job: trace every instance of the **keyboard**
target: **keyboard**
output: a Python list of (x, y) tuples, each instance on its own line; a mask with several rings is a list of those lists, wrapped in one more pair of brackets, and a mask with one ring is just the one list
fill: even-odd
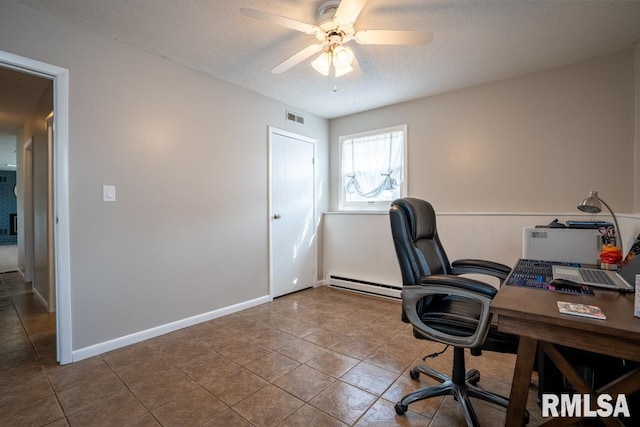
[(585, 285), (579, 286), (575, 286), (549, 285), (553, 278), (553, 265), (557, 265), (571, 267), (579, 267), (579, 264), (573, 263), (559, 262), (525, 259), (520, 259), (514, 267), (506, 282), (507, 285), (541, 289), (557, 292), (575, 294), (594, 295), (593, 289)]
[(607, 284), (615, 287), (616, 283), (610, 278), (610, 276), (602, 271), (589, 269), (579, 269), (580, 273), (584, 281), (588, 282), (599, 283)]

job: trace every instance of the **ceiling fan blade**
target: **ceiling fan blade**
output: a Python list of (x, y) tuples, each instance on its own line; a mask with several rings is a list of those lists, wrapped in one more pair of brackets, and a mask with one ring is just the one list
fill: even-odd
[(367, 1), (368, 0), (342, 0), (339, 5), (334, 15), (334, 19), (338, 25), (343, 26), (350, 26), (354, 24), (359, 15)]
[(309, 34), (315, 34), (321, 30), (315, 25), (309, 24), (286, 17), (251, 8), (241, 8), (240, 10), (242, 14), (249, 17), (292, 29)]
[(271, 70), (272, 73), (277, 74), (284, 72), (313, 55), (323, 50), (326, 44), (314, 44), (309, 46), (308, 46), (287, 59), (282, 62), (276, 66)]
[(434, 37), (433, 32), (429, 31), (417, 31), (395, 30), (360, 30), (355, 35), (355, 39), (357, 43), (362, 44), (391, 45), (420, 45), (429, 43)]

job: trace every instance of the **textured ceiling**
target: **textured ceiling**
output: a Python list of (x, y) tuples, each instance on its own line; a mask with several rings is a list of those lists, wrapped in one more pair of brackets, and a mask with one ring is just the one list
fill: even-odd
[(253, 19), (241, 14), (239, 8), (250, 7), (316, 24), (316, 9), (323, 0), (192, 0), (170, 1), (148, 0), (17, 0), (18, 2), (103, 35), (281, 101), (295, 108), (331, 118), (563, 65), (631, 48), (634, 42), (640, 39), (640, 1), (400, 0), (368, 0), (356, 24), (356, 29), (419, 29), (433, 31), (435, 36), (430, 44), (422, 46), (363, 46), (351, 41), (360, 69), (335, 81), (338, 90), (333, 92), (334, 81), (315, 72), (307, 60), (280, 75), (271, 74), (271, 68), (306, 46), (317, 42), (313, 36)]

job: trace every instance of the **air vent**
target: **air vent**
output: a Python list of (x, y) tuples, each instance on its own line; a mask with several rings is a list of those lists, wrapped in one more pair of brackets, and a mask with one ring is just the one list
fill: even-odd
[(288, 121), (292, 121), (297, 123), (300, 124), (304, 124), (304, 117), (301, 115), (288, 111), (286, 113), (286, 117)]

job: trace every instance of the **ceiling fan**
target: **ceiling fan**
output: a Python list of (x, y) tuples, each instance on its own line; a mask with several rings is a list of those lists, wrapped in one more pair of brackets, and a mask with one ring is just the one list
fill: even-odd
[(318, 53), (323, 52), (310, 64), (320, 73), (326, 76), (332, 73), (336, 78), (353, 70), (354, 56), (353, 49), (344, 45), (353, 40), (362, 45), (420, 45), (429, 43), (433, 38), (433, 33), (429, 31), (389, 30), (355, 30), (355, 23), (367, 0), (328, 0), (320, 4), (317, 10), (317, 24), (310, 24), (286, 17), (252, 8), (242, 8), (240, 12), (249, 17), (264, 21), (315, 36), (319, 42), (309, 45), (277, 65), (271, 70), (275, 75), (286, 71), (303, 61)]

